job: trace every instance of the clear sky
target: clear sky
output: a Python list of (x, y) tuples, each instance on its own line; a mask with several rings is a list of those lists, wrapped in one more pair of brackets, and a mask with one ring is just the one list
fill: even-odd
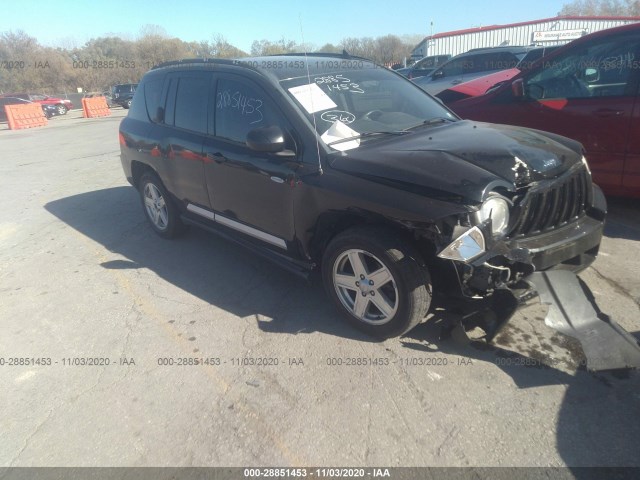
[(473, 27), (533, 20), (555, 16), (567, 0), (546, 0), (526, 1), (508, 0), (462, 1), (368, 0), (318, 0), (312, 1), (278, 0), (271, 1), (237, 0), (218, 1), (214, 0), (95, 0), (88, 2), (65, 0), (1, 0), (0, 32), (22, 30), (46, 46), (81, 46), (89, 39), (109, 34), (136, 40), (143, 25), (151, 24), (163, 27), (169, 35), (187, 41), (210, 40), (217, 34), (223, 35), (231, 44), (248, 52), (254, 40), (266, 39), (276, 41), (282, 38), (300, 43), (304, 41), (318, 47), (328, 43), (337, 43), (345, 37), (375, 37), (388, 34), (428, 36), (433, 21), (434, 33)]

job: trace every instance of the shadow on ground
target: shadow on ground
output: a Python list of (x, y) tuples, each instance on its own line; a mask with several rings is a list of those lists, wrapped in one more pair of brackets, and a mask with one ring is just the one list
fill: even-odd
[[(243, 318), (253, 316), (259, 328), (266, 332), (295, 334), (317, 332), (364, 341), (376, 341), (357, 332), (343, 322), (326, 299), (318, 278), (307, 284), (249, 252), (211, 234), (194, 229), (181, 239), (169, 241), (157, 237), (146, 223), (136, 190), (130, 187), (116, 187), (59, 199), (46, 205), (47, 210), (69, 226), (101, 245), (116, 258), (101, 263), (104, 269), (149, 269), (171, 284), (209, 303)], [(427, 353), (440, 352), (469, 357), (475, 361), (496, 365), (521, 389), (566, 385), (567, 389), (557, 420), (557, 447), (566, 464), (578, 466), (640, 465), (640, 384), (637, 371), (619, 375), (590, 373), (579, 369), (575, 375), (534, 362), (528, 366), (527, 357), (500, 347), (479, 342), (463, 343), (448, 339), (440, 340), (441, 326), (448, 318), (441, 312), (400, 339), (405, 348)], [(505, 357), (516, 361), (502, 362)], [(576, 478), (583, 478), (580, 473), (576, 470)]]
[(640, 240), (640, 202), (636, 199), (616, 197), (607, 197), (608, 209), (607, 219), (604, 232), (605, 236), (612, 238), (618, 238), (636, 241)]

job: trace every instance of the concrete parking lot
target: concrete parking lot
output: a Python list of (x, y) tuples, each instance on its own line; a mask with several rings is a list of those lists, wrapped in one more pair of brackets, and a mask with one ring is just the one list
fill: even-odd
[[(518, 312), (494, 345), (439, 340), (439, 327), (435, 318), (399, 339), (376, 342), (345, 325), (328, 302), (318, 282), (307, 285), (265, 261), (213, 235), (194, 229), (177, 241), (160, 240), (146, 223), (136, 191), (125, 182), (119, 159), (118, 124), (127, 111), (119, 109), (107, 118), (82, 119), (78, 111), (51, 120), (46, 128), (12, 131), (0, 123), (0, 385), (0, 466), (640, 466), (640, 376), (636, 370), (622, 374), (590, 373), (580, 366), (580, 350), (543, 324), (546, 307), (534, 303)], [(640, 339), (640, 208), (636, 201), (610, 200), (610, 214), (599, 260), (581, 276), (594, 295), (601, 310)]]

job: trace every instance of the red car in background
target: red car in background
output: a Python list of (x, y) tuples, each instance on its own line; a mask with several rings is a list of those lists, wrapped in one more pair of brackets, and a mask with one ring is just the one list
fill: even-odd
[(578, 140), (583, 144), (594, 179), (607, 194), (636, 197), (640, 198), (640, 102), (638, 98), (640, 83), (640, 24), (630, 24), (584, 36), (547, 56), (528, 70), (522, 72), (487, 94), (462, 100), (445, 101), (451, 109), (463, 118), (489, 122), (516, 125), (548, 131)]
[(63, 115), (67, 113), (67, 111), (73, 108), (73, 104), (70, 100), (53, 97), (41, 94), (17, 93), (13, 93), (9, 94), (0, 95), (0, 97), (12, 97), (19, 98), (44, 105), (55, 105), (58, 115)]
[(483, 95), (500, 84), (509, 80), (521, 72), (518, 68), (510, 68), (512, 69), (503, 70), (466, 82), (455, 85), (438, 93), (435, 95), (447, 105), (468, 98)]

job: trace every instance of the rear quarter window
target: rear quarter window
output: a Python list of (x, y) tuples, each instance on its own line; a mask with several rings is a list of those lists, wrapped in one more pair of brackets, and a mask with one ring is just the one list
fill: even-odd
[(144, 88), (144, 95), (147, 113), (152, 122), (156, 123), (160, 121), (158, 114), (160, 109), (163, 105), (162, 98), (162, 91), (164, 82), (164, 78), (158, 78), (145, 83)]
[(131, 106), (127, 115), (127, 117), (143, 121), (148, 122), (150, 117), (147, 113), (147, 109), (145, 106), (145, 100), (144, 95), (145, 89), (143, 85), (134, 95)]

